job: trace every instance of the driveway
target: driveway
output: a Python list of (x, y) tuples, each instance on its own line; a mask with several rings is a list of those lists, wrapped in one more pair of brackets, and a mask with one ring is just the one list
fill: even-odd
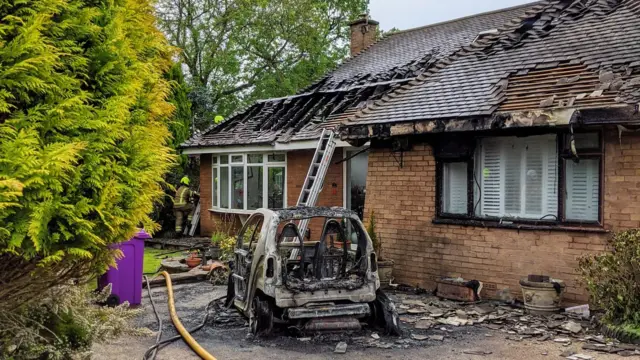
[[(560, 327), (559, 334), (541, 336), (533, 331), (542, 326), (539, 320), (519, 315), (518, 310), (510, 311), (501, 306), (493, 305), (495, 311), (476, 315), (482, 309), (465, 307), (449, 302), (441, 302), (433, 297), (424, 295), (408, 295), (400, 293), (393, 295), (403, 315), (405, 337), (399, 338), (382, 336), (367, 329), (356, 333), (325, 335), (310, 337), (296, 337), (284, 330), (273, 337), (265, 339), (249, 337), (245, 321), (234, 312), (217, 311), (214, 319), (210, 319), (205, 327), (192, 335), (200, 344), (218, 359), (254, 360), (259, 359), (348, 359), (352, 360), (379, 359), (547, 359), (575, 353), (598, 359), (620, 359), (619, 355), (583, 350), (583, 340), (592, 336), (584, 334), (569, 336)], [(176, 285), (174, 291), (178, 315), (185, 326), (190, 328), (202, 322), (205, 306), (214, 298), (225, 294), (227, 287), (213, 286), (208, 283)], [(114, 342), (94, 345), (94, 359), (117, 360), (141, 359), (146, 350), (155, 343), (155, 337), (122, 337)], [(175, 335), (175, 331), (170, 321), (166, 304), (166, 288), (152, 289), (155, 302), (163, 322), (163, 338)], [(159, 351), (157, 359), (174, 359), (185, 360), (198, 358), (183, 341), (177, 341)], [(143, 306), (144, 312), (138, 319), (138, 325), (156, 331), (157, 324), (145, 290)], [(334, 350), (337, 344), (343, 341), (349, 345), (345, 354), (335, 354)], [(467, 325), (454, 326), (461, 317)], [(492, 325), (478, 321), (492, 319)], [(439, 307), (437, 317), (433, 317), (435, 307)]]

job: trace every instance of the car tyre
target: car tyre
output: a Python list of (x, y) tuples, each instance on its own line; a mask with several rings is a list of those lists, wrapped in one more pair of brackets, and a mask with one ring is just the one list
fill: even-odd
[(268, 336), (271, 334), (273, 327), (273, 313), (271, 304), (268, 300), (264, 299), (260, 296), (255, 296), (252, 302), (249, 314), (249, 323), (251, 334), (258, 336)]
[(383, 291), (378, 290), (376, 294), (376, 299), (374, 302), (370, 303), (371, 313), (369, 320), (370, 325), (382, 327), (387, 335), (398, 336), (402, 335), (398, 313), (394, 303)]

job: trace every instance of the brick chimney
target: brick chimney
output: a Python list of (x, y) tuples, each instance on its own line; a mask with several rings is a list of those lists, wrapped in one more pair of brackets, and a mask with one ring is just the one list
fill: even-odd
[(370, 19), (368, 14), (362, 14), (358, 19), (350, 23), (351, 36), (350, 49), (350, 53), (352, 57), (359, 53), (366, 48), (375, 42), (377, 38), (377, 31), (379, 23), (380, 22)]

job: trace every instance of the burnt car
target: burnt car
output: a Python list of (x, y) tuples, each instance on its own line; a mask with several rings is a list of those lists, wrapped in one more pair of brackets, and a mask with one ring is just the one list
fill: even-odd
[[(283, 324), (303, 332), (311, 332), (361, 329), (361, 323), (384, 328), (388, 334), (399, 335), (400, 331), (397, 311), (394, 304), (380, 289), (376, 257), (371, 240), (355, 212), (341, 208), (299, 207), (279, 210), (259, 209), (245, 222), (238, 235), (233, 268), (229, 278), (227, 301), (249, 320), (251, 332), (257, 335), (269, 335), (276, 324)], [(301, 222), (308, 222), (310, 228), (323, 230), (315, 236), (309, 230), (303, 237), (298, 227)]]

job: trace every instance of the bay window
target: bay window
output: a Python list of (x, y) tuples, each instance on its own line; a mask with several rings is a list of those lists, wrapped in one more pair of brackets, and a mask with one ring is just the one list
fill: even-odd
[(261, 208), (281, 208), (285, 207), (286, 154), (277, 154), (251, 153), (247, 154), (225, 154), (212, 156), (212, 209), (249, 211)]
[(569, 134), (553, 134), (522, 137), (508, 136), (475, 139), (475, 150), (460, 158), (450, 157), (438, 160), (438, 215), (442, 218), (452, 217), (462, 219), (526, 221), (539, 221), (565, 223), (599, 223), (600, 215), (602, 146), (599, 133), (580, 133), (573, 136)]

